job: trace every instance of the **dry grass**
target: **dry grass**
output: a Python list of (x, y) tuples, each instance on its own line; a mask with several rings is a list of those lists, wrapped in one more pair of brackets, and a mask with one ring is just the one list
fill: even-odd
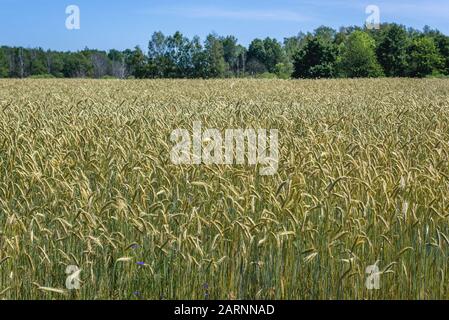
[[(133, 292), (139, 291), (142, 298), (153, 299), (165, 298), (204, 299), (207, 291), (208, 298), (267, 299), (447, 299), (449, 295), (448, 267), (449, 239), (449, 80), (333, 80), (311, 81), (251, 80), (178, 81), (0, 80), (0, 299), (135, 299)], [(190, 128), (196, 119), (209, 128), (263, 128), (280, 129), (280, 159), (278, 175), (263, 177), (252, 166), (175, 166), (170, 161), (170, 132), (176, 128)], [(365, 288), (365, 268), (377, 261), (381, 271), (381, 289), (370, 291)], [(65, 270), (68, 265), (80, 266), (82, 285), (79, 291), (65, 290)]]

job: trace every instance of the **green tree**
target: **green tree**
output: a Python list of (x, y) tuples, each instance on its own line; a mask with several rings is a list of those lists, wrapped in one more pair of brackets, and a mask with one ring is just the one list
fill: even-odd
[(148, 66), (147, 63), (147, 59), (145, 55), (139, 46), (136, 46), (134, 50), (132, 51), (129, 62), (130, 63), (132, 75), (136, 78), (143, 78), (147, 77)]
[(438, 71), (442, 64), (442, 60), (440, 56), (437, 48), (434, 41), (432, 37), (426, 36), (422, 36), (414, 39), (408, 50), (408, 75), (415, 77), (424, 77), (431, 74), (435, 71)]
[(8, 77), (9, 71), (8, 62), (5, 48), (0, 48), (0, 78), (4, 78)]
[(167, 52), (167, 47), (166, 38), (164, 34), (160, 31), (158, 32), (154, 32), (149, 42), (148, 49), (148, 58), (151, 59), (156, 59), (157, 57), (164, 56)]
[(166, 55), (168, 63), (167, 76), (173, 78), (181, 78), (188, 77), (191, 73), (192, 64), (191, 57), (191, 44), (189, 39), (185, 37), (178, 30), (174, 35), (166, 38), (166, 46), (167, 50)]
[(267, 72), (267, 70), (264, 64), (257, 59), (255, 58), (251, 58), (246, 61), (246, 70), (249, 74), (254, 76), (255, 75), (265, 73)]
[(89, 76), (99, 79), (111, 75), (111, 62), (106, 52), (97, 50), (84, 50), (83, 53), (88, 59), (91, 66), (91, 72)]
[(354, 31), (345, 41), (342, 48), (342, 52), (339, 65), (343, 74), (348, 77), (377, 77), (382, 75), (382, 70), (377, 60), (375, 52), (375, 41), (366, 33), (362, 31)]
[(26, 75), (26, 51), (24, 48), (20, 47), (12, 47), (14, 48), (10, 48), (9, 52), (10, 68), (9, 72), (9, 76), (15, 78), (24, 78)]
[(110, 73), (113, 77), (120, 78), (124, 78), (126, 73), (125, 61), (125, 57), (123, 53), (117, 50), (113, 49), (108, 52), (108, 58), (110, 61)]
[(92, 77), (93, 67), (87, 53), (87, 50), (81, 52), (71, 53), (67, 53), (64, 57), (63, 73), (65, 77), (73, 78), (76, 77)]
[(293, 72), (293, 64), (289, 62), (285, 63), (280, 63), (276, 64), (275, 71), (276, 76), (281, 79), (289, 79), (291, 76)]
[(170, 36), (166, 36), (161, 32), (154, 32), (148, 44), (148, 56), (138, 47), (123, 51), (111, 50), (107, 53), (102, 51), (86, 49), (78, 52), (69, 52), (45, 51), (40, 48), (0, 47), (0, 77), (23, 77), (52, 75), (56, 77), (101, 77), (109, 75), (119, 78), (133, 76), (139, 78), (206, 78), (251, 75), (263, 77), (289, 78), (292, 73), (294, 77), (311, 78), (345, 76), (349, 77), (402, 76), (424, 77), (430, 74), (442, 74), (449, 75), (449, 37), (427, 26), (422, 31), (395, 24), (384, 23), (379, 30), (372, 30), (355, 26), (343, 27), (337, 32), (332, 28), (321, 26), (309, 34), (300, 33), (296, 36), (284, 39), (282, 44), (273, 38), (254, 39), (248, 48), (238, 44), (237, 38), (231, 35), (220, 37), (214, 34), (208, 36), (203, 44), (198, 36), (190, 39), (177, 32)]
[(305, 45), (305, 41), (306, 35), (301, 32), (296, 36), (285, 38), (284, 39), (283, 44), (285, 53), (287, 57), (287, 58), (290, 62), (293, 61), (293, 58), (298, 51)]
[(196, 36), (192, 39), (191, 44), (192, 64), (193, 68), (192, 73), (192, 77), (197, 78), (208, 78), (209, 74), (209, 66), (207, 54), (202, 45), (199, 37)]
[(247, 70), (252, 74), (262, 73), (267, 71), (265, 64), (265, 60), (266, 54), (263, 40), (259, 39), (254, 39), (250, 44), (248, 49), (247, 58)]
[(242, 46), (243, 45), (238, 45), (237, 48), (237, 59), (236, 64), (234, 68), (234, 73), (238, 76), (245, 74), (246, 70), (246, 63), (247, 51), (246, 47)]
[(272, 73), (276, 72), (276, 65), (282, 63), (286, 64), (287, 60), (286, 56), (281, 44), (276, 39), (267, 37), (264, 41), (265, 54), (265, 58), (264, 63), (268, 71)]
[(247, 58), (249, 63), (249, 67), (254, 64), (255, 66), (259, 63), (264, 65), (265, 68), (256, 68), (260, 70), (264, 69), (269, 72), (274, 73), (276, 70), (276, 65), (280, 63), (286, 63), (287, 59), (284, 51), (281, 44), (275, 39), (269, 38), (263, 40), (257, 39), (253, 40), (249, 46)]
[(435, 37), (435, 43), (439, 51), (442, 63), (441, 64), (441, 73), (446, 74), (444, 75), (449, 75), (449, 37), (442, 34), (440, 34)]
[(166, 37), (162, 32), (158, 32), (154, 33), (148, 47), (149, 48), (148, 55), (150, 75), (153, 77), (164, 77), (177, 78), (192, 77), (194, 72), (193, 69), (193, 52), (196, 48), (194, 43), (177, 31), (171, 36)]
[(239, 46), (237, 43), (237, 38), (233, 36), (227, 36), (227, 37), (221, 39), (223, 45), (223, 49), (224, 59), (228, 66), (228, 68), (231, 72), (236, 73), (237, 67), (238, 69), (239, 55)]
[(226, 71), (227, 66), (224, 57), (224, 51), (223, 44), (218, 37), (214, 34), (209, 34), (206, 39), (204, 47), (205, 49), (205, 56), (207, 63), (207, 77), (223, 77)]
[(387, 76), (399, 77), (406, 75), (407, 65), (407, 53), (408, 41), (407, 32), (404, 27), (394, 24), (384, 26), (384, 29), (378, 43), (377, 52), (378, 60)]
[(314, 36), (319, 39), (326, 42), (334, 42), (335, 38), (337, 34), (336, 30), (333, 29), (329, 27), (323, 26), (321, 26), (314, 30)]
[(67, 53), (56, 52), (48, 50), (46, 53), (46, 63), (47, 73), (52, 75), (55, 77), (61, 78), (64, 77), (64, 59), (67, 54)]
[(46, 55), (44, 51), (40, 48), (38, 49), (31, 49), (27, 50), (28, 62), (29, 60), (28, 73), (30, 75), (40, 75), (49, 74), (48, 69), (46, 65)]
[(154, 32), (149, 42), (148, 47), (148, 76), (155, 78), (160, 78), (167, 77), (168, 75), (174, 68), (169, 57), (168, 46), (168, 39), (163, 33), (159, 31), (160, 32)]
[(309, 38), (304, 48), (299, 51), (295, 56), (294, 61), (294, 68), (293, 77), (298, 78), (321, 78), (336, 77), (336, 68), (337, 50), (335, 45), (316, 37)]

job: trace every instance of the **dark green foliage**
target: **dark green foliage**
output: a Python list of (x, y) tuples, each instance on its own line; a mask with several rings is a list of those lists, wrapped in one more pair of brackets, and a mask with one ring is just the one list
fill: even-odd
[(301, 49), (302, 49), (305, 44), (306, 36), (304, 33), (300, 32), (297, 36), (286, 38), (284, 38), (284, 50), (288, 59), (293, 62), (293, 58), (296, 53), (297, 52)]
[(121, 51), (116, 50), (104, 51), (86, 49), (76, 52), (67, 52), (45, 51), (40, 48), (0, 47), (0, 78), (49, 77), (71, 77), (114, 78), (217, 78), (251, 76), (256, 77), (303, 78), (356, 77), (375, 77), (379, 76), (402, 77), (449, 76), (449, 37), (436, 30), (426, 27), (421, 31), (394, 24), (382, 24), (380, 30), (369, 30), (355, 26), (341, 28), (338, 32), (331, 28), (322, 26), (307, 34), (300, 32), (297, 36), (285, 38), (282, 44), (274, 38), (256, 39), (251, 42), (248, 49), (238, 43), (238, 39), (231, 35), (224, 37), (213, 34), (208, 35), (203, 43), (198, 36), (189, 39), (179, 32), (167, 36), (160, 32), (155, 32), (149, 41), (147, 54), (138, 47)]
[(409, 40), (405, 27), (394, 24), (386, 26), (382, 29), (377, 49), (378, 60), (387, 76), (394, 77), (406, 76), (407, 64), (407, 48), (409, 44)]
[(223, 49), (224, 59), (228, 67), (228, 75), (239, 75), (243, 72), (243, 68), (245, 63), (246, 55), (246, 48), (238, 44), (238, 39), (233, 36), (227, 36), (221, 40), (223, 45)]
[(300, 50), (294, 58), (294, 68), (293, 77), (298, 78), (327, 78), (336, 76), (336, 68), (335, 70), (337, 55), (337, 47), (332, 43), (317, 37), (314, 37), (309, 39), (304, 48)]
[(205, 43), (205, 49), (206, 67), (207, 73), (206, 77), (223, 77), (228, 67), (225, 61), (224, 56), (224, 49), (223, 44), (219, 38), (215, 34), (211, 34), (207, 36)]
[(63, 67), (62, 71), (65, 77), (93, 77), (93, 66), (87, 54), (83, 52), (78, 52), (76, 53), (69, 53), (64, 56)]
[(375, 51), (375, 41), (366, 33), (362, 31), (355, 31), (346, 39), (342, 45), (339, 65), (343, 76), (352, 78), (357, 77), (377, 77), (382, 75), (382, 69), (377, 61)]
[(441, 57), (441, 66), (440, 73), (447, 75), (449, 75), (449, 37), (446, 36), (442, 34), (438, 34), (434, 39), (436, 45), (439, 52), (439, 56)]
[(264, 66), (257, 69), (263, 69), (267, 71), (272, 73), (276, 71), (276, 65), (280, 63), (285, 63), (287, 58), (284, 50), (281, 44), (276, 39), (267, 38), (263, 40), (257, 39), (253, 40), (249, 47), (247, 57), (248, 61), (258, 62)]
[(147, 62), (147, 58), (143, 52), (140, 48), (141, 47), (136, 46), (134, 50), (131, 54), (129, 58), (130, 64), (132, 67), (132, 74), (137, 78), (146, 78), (148, 75), (150, 66)]
[(0, 78), (4, 78), (8, 77), (8, 64), (7, 57), (5, 53), (5, 49), (4, 48), (0, 48)]
[(439, 71), (442, 64), (442, 59), (439, 54), (438, 50), (433, 39), (429, 37), (421, 37), (414, 39), (408, 50), (408, 75), (414, 77), (424, 77), (432, 74)]

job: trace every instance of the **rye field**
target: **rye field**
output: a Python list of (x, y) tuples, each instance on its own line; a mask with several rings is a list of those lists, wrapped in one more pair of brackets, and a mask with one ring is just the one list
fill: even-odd
[[(0, 80), (0, 299), (449, 299), (449, 80), (425, 79), (298, 80)], [(201, 121), (204, 127), (225, 130), (229, 128), (279, 129), (279, 160), (277, 174), (261, 176), (256, 165), (174, 165), (170, 158), (172, 131), (178, 128), (191, 129), (194, 121)], [(376, 266), (377, 288), (368, 288), (369, 266)]]

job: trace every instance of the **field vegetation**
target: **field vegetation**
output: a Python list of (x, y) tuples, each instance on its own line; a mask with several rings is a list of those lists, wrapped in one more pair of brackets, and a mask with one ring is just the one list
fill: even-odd
[[(449, 79), (272, 80), (77, 80), (0, 80), (0, 299), (447, 299), (449, 295)], [(170, 133), (177, 128), (191, 128), (195, 120), (210, 128), (259, 128), (279, 130), (279, 172), (273, 176), (260, 176), (258, 167), (243, 165), (174, 165), (170, 160)], [(366, 267), (377, 263), (380, 271), (380, 290), (366, 290)], [(71, 265), (80, 267), (80, 290), (67, 290), (65, 269)]]

